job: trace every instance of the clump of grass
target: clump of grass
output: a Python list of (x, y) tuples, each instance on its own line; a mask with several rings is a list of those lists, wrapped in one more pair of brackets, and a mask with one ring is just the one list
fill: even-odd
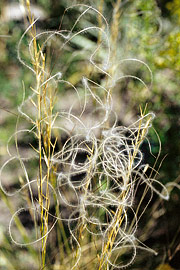
[[(140, 117), (136, 122), (127, 127), (117, 125), (118, 118), (113, 109), (113, 100), (112, 95), (113, 87), (119, 80), (129, 77), (139, 80), (145, 87), (146, 85), (141, 79), (134, 76), (123, 76), (114, 79), (112, 69), (108, 67), (111, 56), (111, 49), (108, 32), (108, 24), (104, 16), (96, 9), (86, 5), (77, 5), (72, 7), (82, 9), (82, 12), (75, 22), (71, 30), (47, 31), (40, 33), (36, 33), (36, 22), (31, 13), (30, 2), (26, 0), (26, 6), (30, 25), (21, 38), (18, 48), (18, 55), (19, 61), (33, 72), (35, 81), (31, 88), (32, 94), (25, 100), (25, 94), (22, 103), (19, 107), (19, 116), (28, 121), (31, 126), (29, 129), (18, 129), (18, 121), (15, 134), (16, 155), (12, 155), (8, 149), (10, 159), (3, 165), (0, 172), (1, 188), (6, 195), (12, 196), (27, 189), (29, 193), (26, 197), (29, 206), (18, 209), (13, 215), (9, 225), (9, 231), (11, 239), (15, 244), (22, 246), (28, 246), (39, 243), (40, 252), (39, 269), (46, 269), (47, 257), (48, 238), (53, 228), (57, 225), (58, 229), (57, 234), (60, 255), (58, 265), (59, 269), (79, 269), (89, 263), (96, 269), (100, 270), (113, 268), (118, 269), (127, 267), (134, 262), (137, 249), (143, 249), (155, 254), (157, 253), (142, 243), (136, 237), (138, 222), (145, 210), (140, 210), (142, 202), (150, 190), (151, 197), (154, 191), (162, 198), (167, 200), (169, 196), (166, 187), (155, 179), (156, 171), (147, 164), (143, 164), (143, 154), (141, 150), (141, 145), (147, 138), (148, 131), (155, 116), (151, 113), (146, 113), (146, 109), (140, 109)], [(101, 85), (85, 75), (79, 88), (64, 79), (61, 71), (53, 74), (47, 64), (47, 56), (44, 52), (48, 43), (56, 37), (61, 40), (60, 52), (76, 37), (86, 32), (90, 33), (95, 30), (100, 34), (97, 47), (90, 55), (89, 61), (96, 73), (103, 74), (106, 78), (106, 83)], [(17, 221), (17, 217), (23, 211), (29, 211), (34, 222), (36, 230), (36, 239), (23, 242), (19, 242), (13, 232), (13, 223)], [(30, 161), (32, 157), (23, 157), (19, 151), (18, 142), (19, 133), (28, 133), (37, 140), (37, 147), (30, 145), (34, 152), (33, 157), (36, 161), (37, 167), (36, 178), (31, 180), (25, 163)], [(4, 189), (2, 180), (3, 170), (14, 160), (18, 161), (24, 175), (21, 179), (22, 187), (13, 194)], [(68, 86), (75, 93), (74, 100), (70, 102), (69, 109), (56, 111), (57, 104), (56, 99), (59, 84)], [(81, 30), (75, 30), (82, 17), (89, 12), (97, 13), (100, 23), (104, 22), (106, 27), (90, 26)], [(26, 64), (21, 55), (21, 43), (26, 34), (30, 35), (29, 52), (31, 59), (31, 64)], [(134, 209), (134, 204), (138, 188), (143, 183), (144, 191), (138, 206)], [(107, 57), (103, 64), (99, 64), (101, 57), (100, 50), (105, 51)], [(113, 17), (116, 24), (120, 15), (118, 10), (119, 0)], [(115, 23), (113, 39), (117, 42), (117, 27)], [(87, 120), (87, 112), (90, 107), (91, 113), (91, 118)], [(38, 195), (34, 200), (34, 184)], [(55, 206), (55, 213), (51, 212), (50, 205)], [(112, 52), (115, 58), (116, 43)], [(126, 61), (139, 61), (135, 59), (126, 59)], [(31, 114), (27, 109), (31, 103)], [(127, 254), (127, 259), (123, 259), (123, 254)], [(146, 67), (150, 71), (149, 67), (141, 61)], [(42, 38), (43, 42), (38, 41)]]

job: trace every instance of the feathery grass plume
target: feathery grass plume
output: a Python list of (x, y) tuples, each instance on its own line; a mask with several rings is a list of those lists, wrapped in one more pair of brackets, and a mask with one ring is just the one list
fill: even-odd
[[(30, 25), (22, 36), (18, 46), (18, 59), (26, 67), (33, 72), (35, 79), (34, 84), (31, 88), (32, 94), (26, 98), (24, 93), (23, 102), (19, 107), (19, 115), (29, 122), (32, 128), (24, 129), (18, 129), (18, 122), (16, 131), (10, 140), (14, 139), (16, 147), (16, 155), (7, 149), (10, 156), (9, 160), (5, 162), (0, 171), (0, 187), (7, 196), (12, 196), (27, 189), (30, 195), (28, 206), (18, 209), (13, 215), (9, 225), (9, 231), (11, 239), (17, 245), (26, 246), (41, 242), (39, 269), (46, 269), (47, 257), (48, 236), (56, 224), (59, 229), (57, 234), (60, 256), (59, 269), (78, 269), (87, 265), (89, 258), (96, 270), (113, 269), (119, 269), (127, 267), (134, 262), (137, 249), (143, 249), (156, 254), (156, 253), (136, 238), (138, 222), (144, 210), (140, 211), (141, 205), (148, 191), (157, 193), (162, 199), (168, 199), (168, 192), (165, 186), (155, 179), (155, 167), (148, 175), (149, 164), (143, 164), (143, 155), (141, 147), (146, 138), (155, 114), (140, 110), (140, 118), (128, 127), (116, 125), (118, 117), (113, 109), (113, 100), (112, 95), (113, 87), (118, 81), (128, 77), (139, 81), (147, 87), (145, 83), (140, 78), (130, 75), (125, 75), (114, 79), (112, 71), (109, 67), (111, 52), (107, 20), (99, 11), (90, 6), (80, 4), (67, 8), (66, 12), (72, 8), (79, 9), (81, 12), (70, 30), (47, 31), (36, 33), (36, 21), (31, 13), (30, 2), (26, 0), (26, 5)], [(53, 74), (46, 62), (47, 57), (44, 52), (49, 43), (54, 40), (59, 40), (61, 45), (58, 51), (62, 53), (72, 41), (86, 34), (92, 34), (93, 31), (99, 39), (97, 47), (87, 48), (82, 52), (87, 54), (88, 60), (94, 72), (105, 76), (108, 81), (104, 84), (99, 83), (87, 76), (82, 77), (81, 85), (77, 86), (65, 79), (64, 74), (58, 71)], [(20, 243), (13, 231), (13, 225), (17, 216), (23, 211), (29, 211), (34, 219), (36, 231), (36, 239)], [(7, 192), (3, 186), (3, 172), (14, 160), (18, 163), (22, 170), (21, 182), (24, 183), (20, 189), (12, 193)], [(18, 146), (18, 136), (23, 133), (35, 138), (37, 142), (37, 147), (30, 145), (33, 151), (31, 157), (23, 157)], [(74, 97), (66, 108), (57, 110), (58, 103), (58, 85), (62, 85), (66, 89), (70, 89)], [(79, 30), (78, 25), (86, 14), (98, 16), (100, 23), (104, 22), (105, 27), (95, 26), (89, 26)], [(31, 37), (28, 48), (31, 61), (28, 65), (21, 55), (21, 47), (23, 39), (27, 34)], [(26, 163), (33, 159), (36, 161), (36, 177), (31, 179), (29, 169)], [(144, 187), (144, 193), (136, 209), (134, 205), (138, 188), (142, 183)], [(145, 66), (152, 75), (148, 65), (138, 59), (125, 59), (121, 61), (138, 61)], [(118, 5), (116, 6), (114, 16), (116, 23), (119, 16)], [(34, 199), (33, 188), (34, 184), (38, 192), (37, 200)], [(50, 205), (55, 205), (55, 213), (50, 211)], [(101, 64), (102, 54), (107, 56)], [(122, 258), (125, 253), (128, 260)], [(115, 31), (117, 32), (117, 25), (115, 25)], [(117, 33), (113, 39), (117, 39)], [(89, 110), (91, 115), (88, 119)]]

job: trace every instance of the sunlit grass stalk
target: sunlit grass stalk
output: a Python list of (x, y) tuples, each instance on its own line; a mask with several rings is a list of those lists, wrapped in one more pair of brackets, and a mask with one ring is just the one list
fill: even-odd
[[(113, 4), (114, 8), (113, 9), (113, 15), (111, 25), (110, 34), (111, 52), (111, 60), (112, 64), (109, 70), (109, 74), (113, 77), (113, 75), (117, 67), (117, 54), (118, 48), (119, 30), (120, 18), (121, 12), (120, 8), (121, 0), (117, 0), (117, 2)], [(110, 85), (112, 85), (112, 81), (109, 81)]]
[[(31, 33), (33, 40), (33, 48), (34, 58), (32, 62), (35, 71), (36, 79), (36, 87), (35, 91), (37, 94), (37, 118), (36, 122), (38, 143), (39, 163), (38, 191), (39, 203), (40, 207), (41, 225), (42, 248), (41, 259), (41, 264), (42, 270), (45, 265), (46, 251), (46, 247), (48, 227), (48, 213), (50, 204), (49, 187), (50, 170), (51, 148), (51, 122), (53, 105), (52, 102), (51, 92), (48, 93), (47, 87), (47, 83), (43, 84), (45, 81), (45, 56), (42, 51), (40, 46), (37, 44), (36, 35), (36, 28), (34, 24), (34, 19), (31, 13), (30, 6), (30, 2), (27, 0), (26, 3), (28, 12), (28, 16), (30, 24), (32, 25), (31, 29)], [(44, 177), (43, 175), (42, 162), (44, 158), (46, 165), (46, 173)], [(46, 99), (49, 93), (50, 106), (47, 106)], [(43, 184), (46, 180), (46, 190), (44, 195), (43, 188)], [(44, 118), (48, 119), (44, 125)]]
[[(98, 16), (98, 24), (100, 28), (103, 28), (103, 23), (102, 16), (99, 15), (102, 14), (103, 14), (103, 8), (104, 0), (99, 0), (98, 9), (100, 13)], [(102, 32), (99, 32), (98, 37), (98, 44), (100, 44), (102, 40)]]
[[(103, 247), (101, 256), (99, 259), (99, 270), (106, 269), (108, 269), (108, 262), (106, 261), (106, 257), (110, 259), (113, 246), (113, 245), (115, 241), (119, 230), (123, 222), (124, 218), (125, 217), (124, 212), (126, 212), (125, 206), (121, 205), (117, 208), (117, 209), (112, 222), (110, 231), (108, 231), (107, 236), (107, 242), (106, 239)], [(122, 191), (120, 198), (120, 200), (124, 201), (124, 200), (128, 194), (131, 187), (129, 181), (131, 175), (134, 162), (140, 146), (144, 139), (146, 135), (152, 119), (151, 115), (146, 121), (145, 126), (142, 127), (142, 120), (145, 114), (146, 107), (144, 111), (144, 113), (140, 107), (141, 117), (141, 118), (139, 122), (138, 132), (137, 132), (135, 144), (133, 146), (133, 152), (132, 156), (129, 150), (129, 165), (126, 173), (123, 180), (125, 184), (125, 190)]]

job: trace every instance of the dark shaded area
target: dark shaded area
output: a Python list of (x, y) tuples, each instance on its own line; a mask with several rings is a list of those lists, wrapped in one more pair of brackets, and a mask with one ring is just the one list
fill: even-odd
[(168, 10), (166, 6), (167, 3), (172, 2), (172, 0), (171, 1), (169, 0), (156, 0), (157, 3), (162, 13), (162, 16), (167, 17), (171, 16), (170, 15), (170, 12)]

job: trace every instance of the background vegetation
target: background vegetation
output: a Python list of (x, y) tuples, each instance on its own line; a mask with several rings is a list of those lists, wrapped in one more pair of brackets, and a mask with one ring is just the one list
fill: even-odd
[[(118, 116), (118, 125), (128, 126), (138, 118), (140, 105), (144, 109), (147, 103), (147, 110), (156, 114), (153, 125), (159, 136), (162, 145), (157, 167), (160, 167), (158, 179), (164, 184), (172, 181), (178, 184), (180, 179), (179, 171), (180, 159), (180, 93), (179, 89), (180, 81), (180, 2), (176, 0), (168, 1), (158, 0), (110, 1), (106, 0), (92, 1), (71, 1), (39, 0), (31, 2), (41, 15), (36, 25), (38, 34), (44, 30), (71, 29), (79, 14), (78, 9), (70, 9), (62, 19), (66, 7), (79, 3), (91, 5), (101, 12), (108, 20), (112, 53), (110, 72), (116, 78), (127, 74), (141, 79), (148, 85), (148, 89), (139, 81), (128, 78), (119, 81), (113, 89), (114, 106)], [(6, 158), (6, 144), (9, 138), (14, 132), (18, 113), (17, 108), (22, 103), (23, 89), (24, 84), (27, 97), (31, 92), (33, 77), (31, 71), (24, 68), (17, 58), (17, 45), (28, 24), (27, 20), (15, 10), (18, 2), (1, 0), (0, 5), (1, 16), (0, 25), (0, 132), (0, 157), (2, 165)], [(138, 233), (142, 238), (145, 244), (158, 252), (158, 256), (149, 255), (140, 250), (135, 262), (129, 269), (152, 269), (163, 270), (180, 269), (180, 250), (179, 201), (180, 195), (179, 190), (175, 188), (171, 193), (169, 201), (164, 201), (154, 196), (145, 215), (139, 224)], [(65, 75), (65, 79), (77, 87), (85, 75), (104, 86), (105, 78), (98, 72), (92, 69), (87, 57), (94, 49), (102, 37), (92, 31), (76, 38), (68, 45), (64, 53), (59, 53), (58, 49), (61, 44), (56, 41), (47, 50), (47, 62), (54, 74), (59, 70)], [(21, 200), (9, 200), (1, 190), (0, 211), (0, 269), (37, 269), (37, 254), (31, 246), (21, 248), (11, 243), (8, 233), (8, 224), (11, 216), (14, 212), (14, 208), (19, 208), (22, 204)], [(49, 239), (47, 255), (47, 269), (61, 269), (57, 263), (58, 253), (57, 248), (58, 244), (57, 235), (52, 233)], [(101, 17), (90, 14), (82, 19), (76, 29), (96, 25), (106, 28)], [(21, 215), (17, 221), (17, 226), (25, 242), (27, 238), (23, 232), (25, 227), (29, 233), (33, 233), (30, 215)], [(58, 87), (58, 106), (64, 109), (69, 107), (70, 90), (63, 85)], [(15, 167), (6, 172), (5, 186), (8, 191), (14, 190), (19, 180), (16, 176), (17, 168)], [(149, 137), (154, 155), (158, 155), (160, 146), (155, 132), (150, 132)], [(30, 155), (27, 149), (30, 142), (33, 146), (37, 143), (22, 136), (19, 146), (22, 152)], [(153, 159), (148, 150), (148, 142), (141, 145), (145, 163), (152, 164)], [(29, 56), (27, 52), (28, 37), (23, 40), (21, 47), (22, 58), (30, 62)], [(121, 61), (128, 58), (141, 60), (146, 63), (152, 72), (140, 62), (132, 61)], [(105, 61), (106, 56), (103, 51), (99, 57), (101, 62)], [(92, 269), (89, 261), (83, 269)], [(27, 128), (23, 121), (20, 122), (23, 129)], [(24, 193), (24, 200), (29, 196)]]

